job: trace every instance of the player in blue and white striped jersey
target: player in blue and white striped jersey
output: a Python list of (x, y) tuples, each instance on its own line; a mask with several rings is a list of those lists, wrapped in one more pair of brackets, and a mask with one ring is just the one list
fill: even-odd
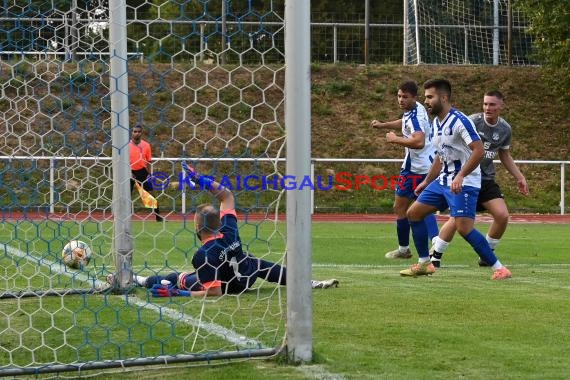
[[(504, 96), (499, 90), (493, 90), (485, 93), (483, 97), (483, 112), (469, 116), (474, 123), (485, 149), (485, 156), (480, 164), (482, 176), (481, 189), (478, 196), (477, 211), (485, 210), (491, 214), (493, 219), (486, 236), (487, 241), (493, 250), (495, 250), (507, 228), (509, 219), (509, 212), (501, 190), (495, 179), (495, 168), (493, 160), (498, 156), (504, 167), (515, 179), (520, 193), (527, 196), (529, 192), (527, 181), (514, 161), (510, 153), (510, 147), (512, 139), (512, 133), (511, 126), (500, 115), (504, 105)], [(453, 218), (450, 218), (441, 229), (439, 237), (435, 240), (433, 253), (431, 261), (437, 268), (441, 263), (441, 259), (455, 233), (455, 224)], [(489, 266), (486, 262), (479, 260), (479, 266)]]
[(433, 79), (424, 83), (425, 95), (425, 103), (428, 110), (434, 117), (433, 123), (435, 132), (434, 140), (437, 151), (436, 159), (424, 181), (417, 186), (416, 191), (419, 195), (418, 199), (408, 210), (407, 214), (410, 224), (414, 241), (419, 257), (418, 263), (399, 273), (404, 276), (432, 275), (436, 270), (429, 257), (427, 229), (423, 220), (425, 216), (438, 210), (450, 209), (450, 215), (455, 218), (456, 229), (478, 254), (480, 258), (491, 265), (494, 271), (492, 279), (499, 280), (510, 278), (511, 273), (497, 258), (485, 238), (474, 226), (477, 204), (477, 200), (481, 185), (481, 176), (480, 163), (484, 156), (483, 145), (472, 121), (464, 114), (451, 106), (451, 84), (446, 79)]
[[(410, 226), (406, 213), (412, 202), (416, 199), (415, 188), (426, 176), (432, 164), (435, 154), (435, 150), (432, 142), (433, 132), (427, 112), (422, 104), (417, 101), (418, 85), (412, 81), (404, 81), (399, 85), (397, 95), (399, 107), (404, 111), (402, 118), (387, 122), (372, 121), (370, 125), (374, 128), (396, 129), (401, 128), (403, 138), (392, 132), (387, 132), (385, 141), (405, 147), (405, 157), (400, 172), (401, 183), (395, 189), (394, 212), (396, 216), (396, 229), (399, 245), (398, 249), (386, 253), (385, 257), (391, 259), (399, 258), (408, 259), (413, 256), (409, 247)], [(430, 239), (435, 239), (439, 233), (435, 215), (430, 214), (425, 219)]]

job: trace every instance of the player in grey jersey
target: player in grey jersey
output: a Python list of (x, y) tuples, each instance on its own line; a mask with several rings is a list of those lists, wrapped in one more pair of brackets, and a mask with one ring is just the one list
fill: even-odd
[[(475, 114), (470, 116), (484, 145), (485, 155), (480, 164), (482, 181), (477, 206), (478, 211), (486, 210), (492, 215), (493, 221), (486, 236), (487, 241), (493, 250), (499, 243), (507, 227), (509, 219), (508, 209), (499, 186), (495, 181), (495, 169), (493, 161), (498, 155), (500, 161), (517, 182), (518, 189), (523, 195), (528, 195), (529, 189), (525, 178), (515, 163), (510, 153), (510, 148), (512, 136), (511, 126), (500, 116), (504, 106), (504, 98), (500, 91), (495, 90), (485, 93), (483, 101), (483, 112)], [(439, 234), (434, 243), (434, 250), (431, 260), (435, 267), (439, 267), (441, 263), (441, 258), (455, 234), (455, 226), (454, 219), (450, 218), (442, 227)], [(479, 266), (487, 266), (488, 264), (479, 259)]]

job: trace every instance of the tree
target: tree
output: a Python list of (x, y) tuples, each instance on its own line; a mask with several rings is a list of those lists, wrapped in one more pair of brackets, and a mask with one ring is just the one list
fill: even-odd
[(542, 63), (545, 69), (545, 78), (547, 82), (556, 92), (560, 94), (563, 100), (570, 102), (570, 94), (567, 90), (570, 86), (570, 4), (568, 1), (550, 0), (517, 0), (520, 8), (530, 20), (530, 25), (529, 32), (534, 38), (534, 43), (539, 61)]

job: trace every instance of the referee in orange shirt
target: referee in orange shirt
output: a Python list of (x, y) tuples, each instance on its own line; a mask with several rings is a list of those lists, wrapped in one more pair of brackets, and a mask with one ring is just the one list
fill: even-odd
[[(132, 192), (135, 186), (135, 181), (141, 183), (144, 189), (149, 192), (153, 190), (148, 181), (148, 178), (151, 173), (151, 165), (152, 157), (150, 144), (146, 141), (142, 139), (143, 128), (142, 125), (135, 125), (132, 130), (130, 144), (130, 163), (132, 175), (130, 183)], [(157, 208), (152, 210), (158, 223), (164, 220), (160, 213), (158, 205)]]

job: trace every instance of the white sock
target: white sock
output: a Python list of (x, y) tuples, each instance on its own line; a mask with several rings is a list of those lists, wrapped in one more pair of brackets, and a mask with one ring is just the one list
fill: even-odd
[(146, 283), (147, 277), (136, 275), (134, 275), (134, 279), (138, 286), (144, 287)]
[(399, 246), (399, 251), (402, 253), (407, 252), (409, 250), (409, 246)]
[(488, 236), (490, 235), (486, 235), (486, 239), (492, 250), (495, 250), (496, 246), (499, 244), (500, 240), (501, 239), (495, 239)]
[(437, 236), (437, 237), (434, 238), (434, 242), (435, 241), (433, 245), (436, 252), (443, 253), (448, 249), (449, 244), (450, 243), (443, 240)]
[(430, 262), (430, 258), (428, 257), (420, 257), (418, 260), (419, 263), (422, 264)]
[(497, 260), (495, 264), (492, 267), (493, 270), (496, 270), (502, 268), (503, 266), (499, 260)]

